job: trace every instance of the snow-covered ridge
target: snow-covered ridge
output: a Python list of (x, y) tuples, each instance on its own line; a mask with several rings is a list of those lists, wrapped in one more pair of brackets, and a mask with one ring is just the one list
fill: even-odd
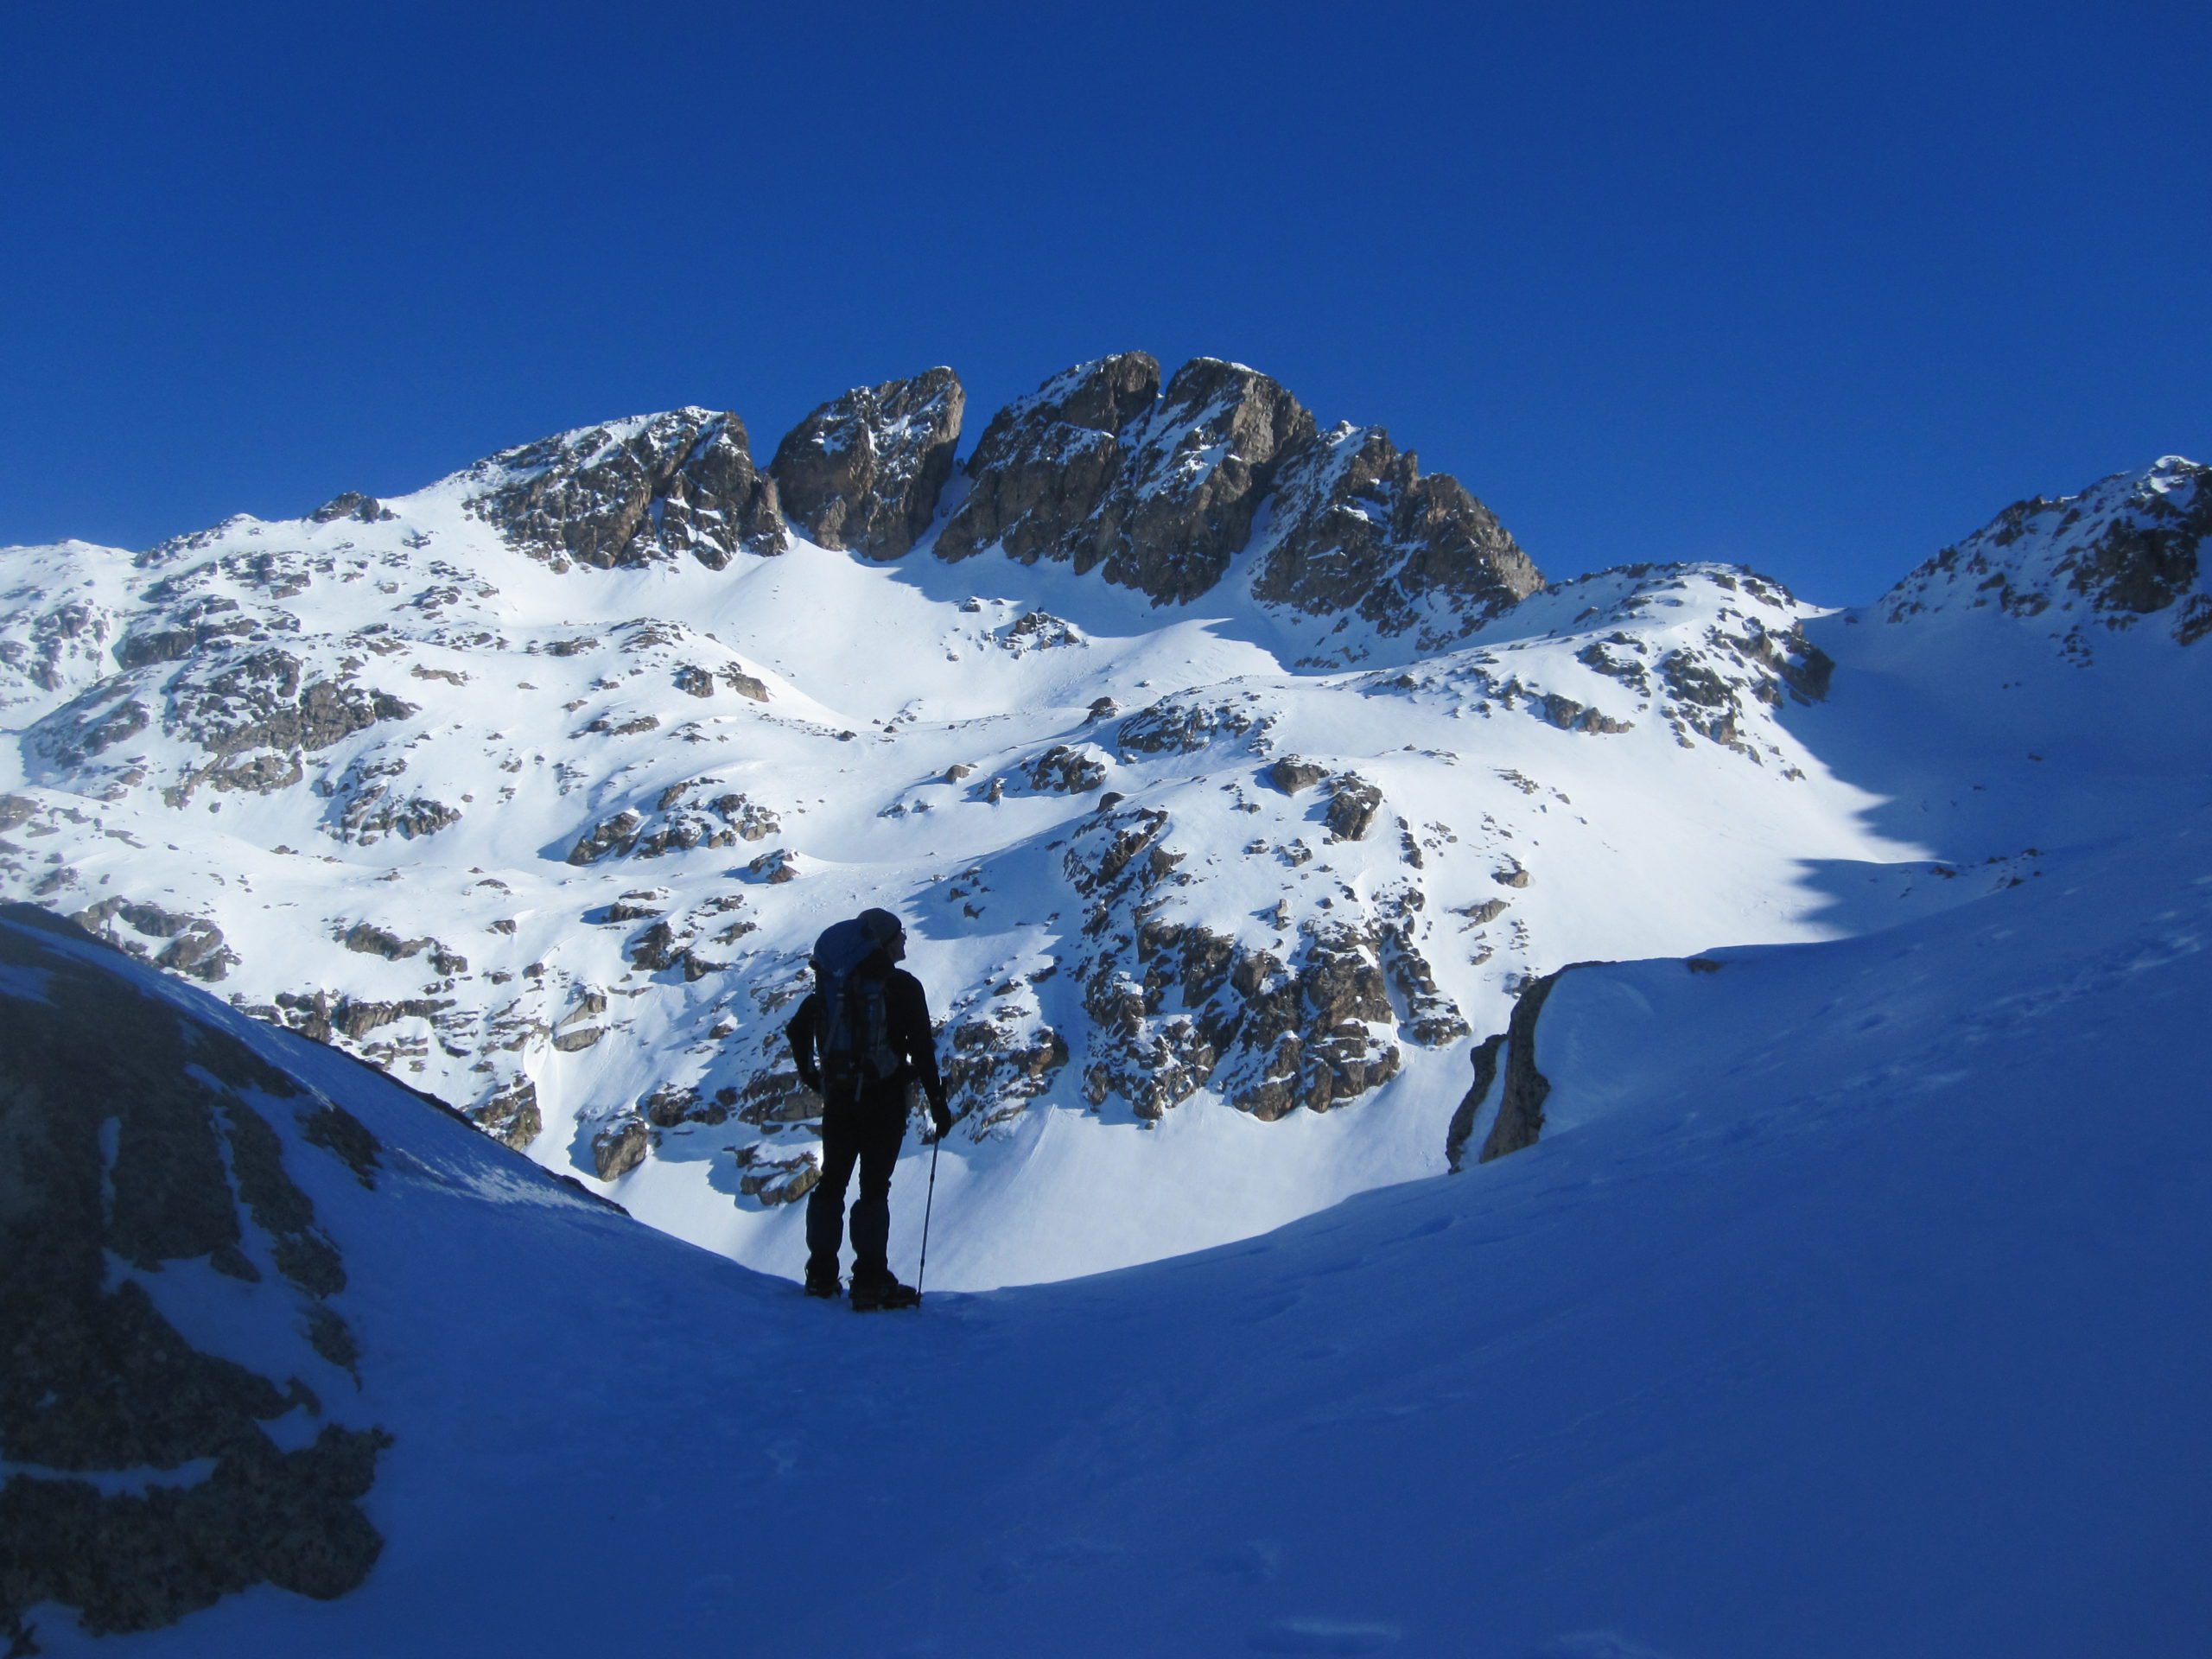
[(1901, 622), (1927, 612), (1992, 607), (2045, 630), (2073, 655), (2087, 658), (2097, 635), (2122, 632), (2154, 620), (2177, 644), (2191, 645), (2212, 631), (2212, 565), (2204, 547), (2212, 532), (2212, 468), (2169, 455), (2144, 471), (2113, 475), (2075, 495), (2017, 502), (1982, 531), (1943, 551), (1906, 577), (1876, 607), (1886, 621)]
[[(1936, 653), (1890, 649), (1908, 630), (1826, 613), (1738, 566), (1632, 567), (1513, 596), (1504, 541), (1475, 502), (1363, 428), (1319, 434), (1264, 376), (1202, 359), (1168, 381), (1136, 354), (1074, 371), (1000, 417), (908, 553), (883, 557), (954, 430), (957, 382), (886, 383), (816, 410), (794, 452), (874, 461), (868, 504), (831, 495), (861, 557), (820, 545), (788, 521), (734, 418), (688, 409), (527, 445), (405, 498), (343, 497), (299, 522), (233, 521), (137, 556), (83, 546), (9, 550), (0, 621), (0, 890), (65, 911), (276, 1022), (346, 1045), (686, 1237), (779, 1269), (796, 1263), (795, 1198), (813, 1179), (815, 1104), (787, 1066), (779, 1033), (816, 931), (864, 903), (899, 908), (939, 1015), (961, 1127), (944, 1179), (970, 1218), (931, 1248), (950, 1284), (1052, 1277), (1243, 1236), (1363, 1188), (1439, 1167), (1477, 1040), (1502, 1028), (1520, 987), (1567, 962), (1836, 936), (1961, 898), (2055, 839), (2063, 742), (1991, 770), (1987, 746), (1931, 742), (1930, 724), (2033, 672), (1977, 636)], [(2107, 802), (2155, 808), (2200, 725), (2196, 636), (2137, 630), (2161, 651), (2064, 698), (2077, 714), (2160, 696), (2177, 722), (2095, 751)], [(1218, 538), (1186, 545), (1172, 594), (1107, 576), (1148, 570), (1134, 525), (1195, 511)], [(2068, 531), (2168, 519), (2126, 492)], [(986, 496), (993, 537), (947, 545)], [(1379, 577), (1332, 588), (1334, 549)], [(1489, 544), (1489, 565), (1438, 553)]]

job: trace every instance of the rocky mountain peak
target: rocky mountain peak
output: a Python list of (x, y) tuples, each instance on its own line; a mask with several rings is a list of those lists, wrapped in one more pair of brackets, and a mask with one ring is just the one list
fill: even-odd
[(1249, 537), (1254, 514), (1281, 462), (1313, 445), (1317, 429), (1313, 416), (1276, 381), (1242, 365), (1198, 358), (1177, 371), (1154, 409), (1129, 433), (1130, 463), (1104, 537), (1106, 579), (1144, 592), (1159, 602), (1185, 602), (1211, 590)]
[[(16, 550), (0, 607), (0, 696), (16, 740), (0, 791), (0, 893), (56, 908), (137, 958), (217, 986), (241, 1013), (337, 1045), (453, 1100), (484, 1129), (756, 1261), (780, 1249), (818, 1165), (817, 1102), (800, 1086), (782, 1033), (823, 918), (882, 902), (908, 918), (931, 988), (963, 1149), (994, 1185), (976, 1210), (1011, 1230), (1020, 1114), (1071, 1107), (1114, 1123), (1383, 1107), (1404, 1126), (1524, 984), (1564, 961), (1711, 940), (1716, 915), (1763, 938), (1834, 925), (1806, 861), (1919, 862), (1865, 807), (1872, 783), (1816, 747), (1841, 731), (1885, 754), (1925, 740), (1865, 688), (1887, 675), (1961, 708), (1942, 662), (2013, 681), (2018, 643), (1849, 626), (1738, 566), (1630, 566), (1547, 586), (1493, 513), (1372, 425), (1322, 428), (1281, 385), (1245, 366), (1123, 354), (1070, 370), (991, 420), (958, 502), (912, 545), (986, 556), (919, 581), (869, 564), (925, 514), (957, 431), (949, 371), (859, 389), (816, 411), (783, 449), (847, 471), (842, 519), (804, 522), (855, 552), (740, 559), (741, 425), (700, 409), (615, 423), (517, 449), (420, 493), (283, 523), (240, 518), (140, 556), (83, 546)], [(2027, 502), (1927, 575), (1965, 605), (2038, 592), (2054, 625), (2161, 651), (2202, 587), (2202, 468), (2175, 460), (2057, 503)], [(1961, 790), (1948, 843), (1999, 855), (2045, 842), (2041, 759)], [(2126, 683), (2096, 709), (2158, 707), (2161, 755), (2199, 750), (2185, 677), (2080, 676), (2052, 664), (2061, 697)], [(1093, 1220), (1129, 1200), (1121, 1180), (1055, 1185), (1052, 1206)], [(1345, 1168), (1409, 1173), (1439, 1136), (1400, 1128), (1387, 1157), (1355, 1149)], [(1207, 1164), (1160, 1158), (1142, 1179), (1198, 1194)], [(749, 499), (782, 545), (777, 478), (750, 472)], [(1900, 895), (1967, 889), (1959, 870), (1899, 874)], [(1126, 588), (1194, 606), (1133, 616)], [(600, 580), (600, 565), (651, 563), (651, 580)]]
[(2069, 657), (2086, 658), (2093, 633), (2127, 632), (2157, 617), (2177, 643), (2188, 646), (2212, 633), (2212, 590), (2205, 544), (2212, 538), (2212, 467), (2169, 455), (2141, 471), (2112, 475), (2075, 495), (2017, 501), (1977, 533), (1941, 552), (1910, 574), (1877, 603), (1876, 613), (1893, 624), (1935, 611), (1954, 614), (1992, 608), (2050, 631)]
[(475, 488), (470, 511), (498, 528), (512, 545), (562, 569), (573, 562), (606, 569), (643, 566), (687, 554), (711, 569), (723, 569), (739, 551), (779, 554), (786, 543), (774, 482), (754, 467), (745, 427), (737, 415), (687, 408), (566, 433), (500, 453), (471, 468), (462, 479)]
[[(959, 560), (997, 544), (1015, 560), (1058, 559), (1166, 603), (1185, 603), (1212, 590), (1249, 545), (1263, 504), (1273, 504), (1253, 581), (1256, 598), (1308, 617), (1339, 611), (1387, 635), (1417, 633), (1421, 649), (1440, 648), (1543, 585), (1540, 572), (1492, 514), (1447, 474), (1422, 479), (1413, 455), (1399, 452), (1380, 428), (1344, 426), (1323, 435), (1312, 414), (1277, 381), (1245, 365), (1209, 357), (1191, 360), (1161, 387), (1155, 359), (1129, 353), (1071, 368), (995, 416), (969, 465), (970, 492), (938, 537), (938, 553)], [(1356, 661), (1359, 648), (1342, 641), (1315, 662)]]
[[(740, 553), (780, 554), (791, 533), (874, 560), (897, 559), (925, 542), (949, 562), (997, 549), (1020, 563), (1052, 559), (1168, 606), (1211, 594), (1245, 557), (1251, 596), (1296, 620), (1308, 668), (1370, 661), (1378, 636), (1428, 652), (1450, 645), (1542, 584), (1542, 576), (1491, 512), (1446, 474), (1426, 477), (1380, 427), (1341, 425), (1329, 433), (1281, 383), (1247, 365), (1216, 358), (1192, 359), (1165, 380), (1157, 358), (1130, 351), (1076, 365), (996, 412), (965, 466), (967, 489), (931, 538), (963, 431), (965, 390), (949, 366), (851, 390), (818, 406), (785, 435), (766, 468), (756, 467), (741, 418), (694, 405), (560, 434), (494, 454), (435, 487), (520, 551), (556, 568), (633, 569), (687, 557), (721, 570)], [(436, 521), (416, 522), (420, 505), (346, 493), (289, 528), (240, 520), (165, 543), (141, 562), (166, 565), (248, 546), (275, 557), (326, 527), (343, 537), (391, 523), (409, 547), (427, 547)], [(40, 639), (0, 645), (1, 667), (32, 664), (39, 691), (62, 689), (65, 617)], [(167, 658), (217, 624), (190, 618), (129, 648)]]
[(1420, 650), (1440, 650), (1546, 585), (1543, 576), (1492, 512), (1448, 474), (1422, 477), (1414, 454), (1398, 450), (1382, 429), (1345, 424), (1302, 450), (1278, 479), (1271, 531), (1254, 570), (1254, 596), (1311, 616), (1338, 612), (1360, 617), (1387, 635), (1414, 633)]
[(1057, 556), (1085, 571), (1096, 563), (1072, 534), (1088, 518), (1120, 472), (1122, 460), (1122, 432), (1149, 410), (1160, 395), (1159, 362), (1147, 353), (1130, 352), (1077, 365), (1048, 379), (1035, 392), (1007, 406), (992, 418), (967, 466), (970, 491), (938, 536), (936, 550), (946, 560), (963, 559), (995, 544), (1020, 563)]
[(1117, 433), (1157, 401), (1162, 382), (1160, 365), (1150, 353), (1134, 352), (1110, 355), (1070, 370), (1047, 382), (1026, 404), (1046, 404), (1057, 409), (1058, 417), (1071, 424)]
[(940, 365), (912, 378), (855, 388), (816, 409), (783, 439), (769, 467), (786, 518), (812, 541), (829, 549), (847, 548), (879, 560), (904, 555), (928, 527), (944, 486), (951, 475), (964, 406), (964, 392), (954, 371)]

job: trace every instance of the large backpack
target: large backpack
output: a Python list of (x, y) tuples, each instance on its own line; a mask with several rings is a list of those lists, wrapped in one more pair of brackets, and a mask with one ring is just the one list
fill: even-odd
[(829, 1086), (844, 1093), (889, 1081), (898, 1075), (902, 1059), (890, 1039), (886, 976), (858, 970), (880, 947), (858, 919), (836, 923), (819, 936), (811, 960), (820, 1007), (817, 1043), (824, 1080)]

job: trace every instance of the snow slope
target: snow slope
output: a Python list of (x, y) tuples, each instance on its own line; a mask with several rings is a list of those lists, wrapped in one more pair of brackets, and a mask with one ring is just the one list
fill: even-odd
[(1545, 1138), (1510, 1159), (1365, 1195), (1262, 1237), (1185, 1259), (983, 1297), (933, 1293), (919, 1315), (861, 1319), (531, 1179), (509, 1154), (330, 1052), (116, 958), (115, 969), (215, 1023), (354, 1112), (385, 1147), (373, 1190), (287, 1131), (286, 1158), (350, 1271), (335, 1306), (360, 1338), (362, 1388), (345, 1409), (394, 1433), (365, 1506), (388, 1543), (364, 1587), (331, 1605), (257, 1588), (163, 1632), (90, 1644), (50, 1605), (32, 1618), (49, 1653), (585, 1654), (772, 1647), (779, 1653), (1268, 1653), (1624, 1656), (2199, 1654), (2212, 1630), (2203, 1493), (2212, 1466), (2202, 1384), (2212, 1356), (2212, 1122), (2203, 1109), (2202, 1010), (2212, 988), (2212, 818), (2202, 804), (2133, 836), (2044, 856), (2018, 884), (1851, 939), (1719, 951), (1717, 972), (1661, 960), (1572, 970), (1555, 987), (1538, 1039), (1553, 1090)]

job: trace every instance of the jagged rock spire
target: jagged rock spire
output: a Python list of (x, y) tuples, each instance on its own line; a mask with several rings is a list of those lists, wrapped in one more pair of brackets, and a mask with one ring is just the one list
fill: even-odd
[(913, 378), (855, 389), (818, 407), (782, 439), (769, 468), (788, 522), (824, 548), (849, 548), (871, 558), (887, 560), (902, 556), (929, 526), (943, 487), (951, 475), (964, 406), (964, 392), (954, 371), (940, 365)]
[(1094, 567), (1100, 556), (1078, 533), (1122, 469), (1122, 433), (1152, 408), (1160, 392), (1160, 365), (1147, 353), (1130, 352), (1076, 366), (1046, 381), (1038, 391), (994, 416), (968, 465), (970, 492), (939, 535), (936, 550), (946, 560), (961, 560), (995, 544), (1021, 563), (1048, 556), (1072, 562), (1079, 572)]
[(957, 561), (997, 544), (1016, 560), (1060, 559), (1164, 602), (1187, 602), (1211, 590), (1249, 544), (1259, 506), (1272, 498), (1271, 522), (1254, 573), (1255, 597), (1303, 613), (1353, 612), (1388, 635), (1418, 631), (1424, 649), (1446, 643), (1544, 585), (1540, 573), (1492, 514), (1447, 474), (1422, 479), (1413, 454), (1400, 453), (1380, 429), (1342, 427), (1329, 435), (1280, 383), (1243, 365), (1208, 358), (1187, 363), (1161, 388), (1156, 359), (1134, 352), (1071, 368), (995, 416), (968, 466), (971, 489), (938, 538), (940, 556)]

